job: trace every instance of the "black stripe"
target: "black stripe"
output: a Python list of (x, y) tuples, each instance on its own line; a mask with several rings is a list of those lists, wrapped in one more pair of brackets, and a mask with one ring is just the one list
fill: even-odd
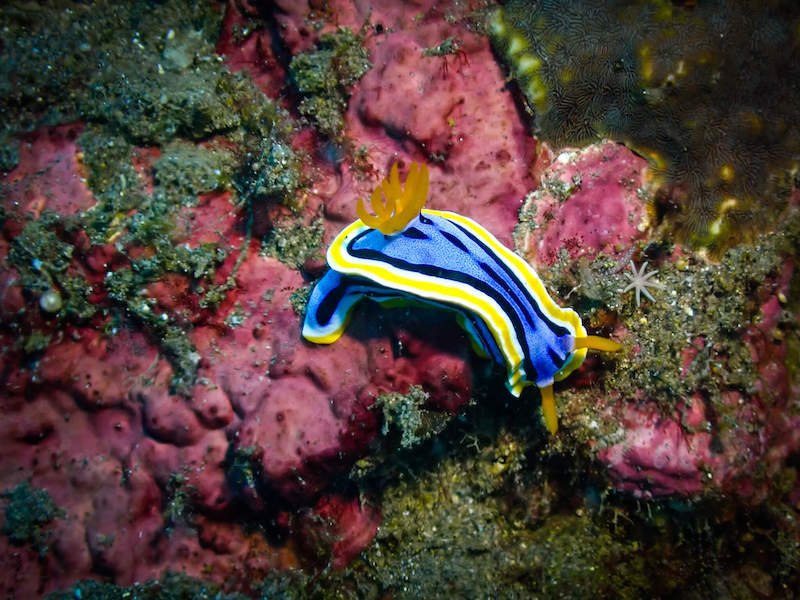
[[(478, 263), (481, 268), (497, 285), (499, 287), (522, 309), (524, 308), (517, 296), (516, 291), (512, 289), (505, 279), (503, 278), (493, 269), (487, 264), (483, 262)], [(534, 329), (535, 331), (535, 320), (529, 319)]]
[[(516, 289), (510, 288), (506, 280), (487, 264), (482, 262), (478, 263), (482, 270), (507, 294), (510, 299), (518, 308), (520, 314), (524, 315), (531, 327), (536, 333), (536, 326), (537, 318), (545, 323), (552, 333), (558, 337), (570, 334), (569, 330), (552, 322), (542, 311), (537, 301), (530, 292), (525, 283), (521, 281), (507, 264), (490, 248), (481, 240), (460, 224), (447, 220), (456, 227), (483, 251), (485, 255), (493, 257), (495, 262), (516, 285)], [(565, 364), (568, 354), (562, 357), (555, 353), (548, 343), (547, 348), (548, 354), (557, 370)], [(526, 359), (532, 354), (530, 345), (526, 337), (522, 336), (520, 342), (524, 347)], [(526, 373), (529, 364), (533, 369), (532, 363), (525, 361)], [(520, 291), (528, 302), (526, 304), (520, 296)], [(530, 312), (531, 306), (535, 313), (535, 317)]]
[(343, 277), (339, 285), (329, 291), (318, 305), (315, 313), (315, 318), (317, 323), (322, 326), (327, 326), (336, 310), (346, 293), (350, 284), (347, 278)]
[(565, 358), (560, 358), (553, 349), (548, 345), (547, 350), (548, 355), (554, 364), (558, 365), (559, 370), (565, 361), (566, 362)]
[(463, 252), (468, 253), (468, 250), (464, 243), (455, 236), (445, 231), (439, 232), (452, 244), (456, 247)]
[(414, 227), (408, 227), (402, 231), (402, 236), (413, 239), (429, 239), (429, 236), (424, 233), (418, 229)]
[[(510, 301), (517, 305), (521, 313), (525, 315), (528, 322), (536, 333), (535, 323), (535, 319), (531, 319), (529, 313), (525, 309), (516, 291), (512, 290), (508, 283), (489, 265), (481, 261), (478, 264), (482, 270), (486, 273), (505, 294), (504, 299), (506, 298)], [(524, 357), (523, 366), (526, 372), (530, 372), (529, 369), (536, 370), (530, 359), (531, 349), (527, 336), (521, 336), (520, 343), (523, 348)], [(558, 369), (561, 365), (555, 362)]]
[[(470, 322), (475, 333), (478, 337), (481, 344), (487, 354), (495, 361), (497, 357), (496, 354), (499, 354), (502, 358), (502, 352), (496, 343), (493, 339), (487, 339), (484, 333), (485, 324), (477, 317), (464, 311), (461, 311)], [(478, 322), (482, 323), (484, 327), (478, 326)]]
[[(526, 285), (518, 279), (509, 266), (503, 260), (498, 258), (496, 261), (500, 267), (512, 280), (516, 282), (519, 288), (525, 296), (528, 301), (528, 305), (532, 306), (537, 315), (542, 321), (546, 322), (553, 333), (557, 336), (569, 335), (570, 331), (566, 328), (560, 325), (554, 323), (544, 314), (539, 306), (538, 302), (531, 294)], [(477, 245), (489, 256), (495, 256), (495, 252), (491, 249), (472, 233), (456, 222), (448, 221), (455, 226), (468, 237)]]

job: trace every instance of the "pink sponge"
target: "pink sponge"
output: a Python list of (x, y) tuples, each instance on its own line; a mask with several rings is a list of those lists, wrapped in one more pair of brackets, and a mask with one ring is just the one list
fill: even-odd
[(381, 516), (379, 509), (367, 502), (363, 502), (357, 497), (348, 497), (337, 494), (329, 494), (321, 498), (311, 510), (302, 514), (299, 520), (300, 535), (303, 545), (309, 547), (308, 555), (319, 554), (321, 549), (323, 556), (329, 557), (330, 565), (335, 569), (341, 569), (365, 549), (376, 535)]
[[(764, 501), (773, 490), (772, 478), (784, 468), (786, 459), (800, 450), (800, 418), (794, 408), (800, 393), (793, 378), (787, 341), (775, 335), (781, 319), (785, 317), (779, 297), (787, 294), (794, 261), (788, 261), (777, 283), (768, 283), (765, 287), (773, 292), (761, 305), (762, 321), (745, 329), (741, 342), (748, 345), (758, 376), (749, 393), (735, 389), (723, 390), (712, 404), (701, 389), (695, 392), (687, 402), (679, 404), (673, 411), (666, 413), (651, 399), (640, 401), (633, 399), (608, 405), (606, 416), (610, 422), (619, 422), (621, 439), (598, 450), (598, 458), (607, 465), (615, 487), (641, 497), (672, 495), (693, 495), (707, 491), (722, 491), (754, 504)], [(694, 346), (686, 349), (685, 360), (690, 360), (702, 342), (695, 340)], [(719, 369), (728, 368), (720, 357)]]
[(616, 257), (644, 236), (646, 214), (644, 202), (639, 197), (641, 190), (646, 189), (646, 162), (621, 145), (607, 142), (596, 144), (580, 150), (563, 151), (541, 174), (541, 186), (529, 196), (522, 210), (529, 220), (521, 226), (518, 246), (523, 255), (541, 265), (552, 265), (564, 249), (572, 260), (582, 256), (595, 257), (600, 251)]

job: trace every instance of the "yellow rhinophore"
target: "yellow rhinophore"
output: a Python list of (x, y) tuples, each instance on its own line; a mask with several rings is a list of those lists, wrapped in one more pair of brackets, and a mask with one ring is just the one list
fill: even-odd
[(357, 209), (357, 214), (360, 220), (368, 227), (379, 230), (386, 235), (390, 235), (402, 231), (411, 220), (419, 214), (426, 201), (429, 187), (429, 176), (427, 164), (411, 163), (405, 185), (401, 187), (397, 164), (395, 162), (391, 169), (389, 177), (385, 178), (373, 192), (371, 198), (371, 205), (374, 215), (369, 214), (364, 207), (362, 199), (358, 198)]

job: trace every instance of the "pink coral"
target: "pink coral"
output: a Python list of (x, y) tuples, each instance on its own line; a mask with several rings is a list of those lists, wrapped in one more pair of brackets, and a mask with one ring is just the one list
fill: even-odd
[(620, 256), (638, 240), (643, 239), (646, 228), (646, 214), (644, 201), (638, 196), (648, 187), (646, 162), (621, 145), (605, 141), (580, 150), (565, 151), (555, 157), (541, 175), (542, 186), (530, 195), (523, 209), (523, 214), (532, 213), (531, 221), (523, 226), (517, 246), (525, 257), (541, 265), (552, 265), (564, 249), (572, 260), (582, 256), (593, 257), (602, 252), (614, 256)]
[(380, 523), (380, 513), (375, 506), (360, 501), (358, 497), (347, 497), (336, 493), (324, 497), (310, 510), (302, 514), (298, 520), (298, 524), (303, 545), (310, 546), (310, 555), (318, 554), (322, 551), (323, 556), (330, 556), (330, 564), (335, 569), (341, 569), (360, 553), (373, 539)]
[(19, 165), (5, 178), (4, 183), (18, 205), (17, 210), (37, 216), (44, 210), (49, 210), (62, 215), (73, 215), (90, 207), (94, 202), (91, 192), (87, 188), (83, 179), (82, 155), (76, 141), (84, 129), (81, 123), (72, 123), (44, 129), (24, 137), (21, 144)]
[[(520, 198), (535, 183), (529, 170), (535, 161), (536, 145), (515, 117), (513, 101), (500, 87), (501, 75), (485, 39), (464, 32), (462, 50), (468, 59), (459, 67), (450, 68), (444, 75), (442, 58), (422, 56), (423, 50), (447, 37), (440, 21), (423, 21), (416, 29), (377, 38), (372, 59), (375, 66), (363, 78), (352, 97), (348, 114), (348, 131), (368, 146), (375, 165), (382, 171), (398, 156), (423, 159), (431, 164), (431, 190), (427, 208), (451, 210), (473, 217), (505, 243), (510, 244)], [(351, 221), (355, 216), (349, 194), (335, 196), (329, 206), (334, 214)], [(381, 137), (391, 131), (399, 139), (390, 145)], [(487, 85), (492, 80), (499, 85)]]
[[(725, 421), (710, 413), (708, 402), (700, 391), (694, 393), (688, 402), (679, 406), (672, 414), (664, 414), (653, 400), (641, 402), (633, 400), (609, 406), (607, 416), (610, 421), (622, 419), (622, 440), (599, 449), (598, 458), (607, 465), (615, 487), (641, 497), (672, 495), (693, 495), (712, 490), (723, 491), (753, 504), (761, 502), (770, 494), (770, 480), (780, 471), (788, 457), (800, 450), (800, 418), (792, 410), (800, 391), (792, 381), (791, 367), (787, 362), (787, 344), (785, 340), (777, 341), (774, 335), (783, 311), (778, 297), (786, 293), (794, 266), (789, 261), (772, 293), (761, 306), (761, 322), (744, 331), (743, 342), (748, 345), (759, 376), (750, 395), (734, 389), (723, 391), (717, 408), (726, 414)], [(684, 353), (684, 364), (688, 365), (705, 342), (698, 338)]]
[[(321, 180), (315, 190), (325, 196), (326, 213), (331, 221), (326, 228), (330, 237), (356, 217), (356, 197), (367, 197), (394, 161), (425, 161), (431, 169), (431, 192), (427, 207), (454, 211), (473, 217), (509, 246), (521, 197), (535, 185), (536, 143), (518, 117), (513, 97), (504, 87), (502, 71), (493, 57), (488, 41), (465, 28), (466, 9), (455, 4), (426, 1), (410, 5), (392, 2), (364, 4), (345, 2), (326, 3), (327, 12), (336, 15), (335, 26), (329, 23), (319, 30), (309, 28), (309, 18), (324, 16), (310, 3), (280, 2), (276, 15), (284, 42), (293, 53), (309, 50), (322, 34), (334, 31), (337, 25), (359, 31), (365, 23), (380, 24), (382, 33), (369, 33), (364, 40), (373, 66), (353, 89), (346, 117), (346, 133), (356, 146), (367, 148), (373, 173), (362, 173), (363, 168), (344, 162), (343, 168)], [(269, 48), (269, 42), (248, 40), (239, 46), (226, 36), (223, 51), (235, 67), (247, 70), (258, 81), (271, 59), (254, 58), (254, 47)], [(455, 35), (462, 42), (459, 56), (425, 56), (424, 51)], [(460, 14), (463, 20), (451, 26), (444, 18)], [(266, 94), (274, 95), (276, 86), (263, 87)], [(257, 32), (254, 37), (269, 37), (267, 32)]]
[(716, 460), (711, 450), (711, 435), (706, 431), (687, 432), (681, 423), (682, 417), (688, 419), (704, 419), (704, 402), (698, 396), (688, 409), (678, 410), (674, 416), (664, 416), (654, 404), (630, 405), (624, 411), (624, 441), (599, 451), (599, 459), (609, 465), (610, 473), (618, 489), (629, 492), (638, 497), (648, 497), (674, 494), (690, 495), (701, 492), (707, 479), (707, 474)]

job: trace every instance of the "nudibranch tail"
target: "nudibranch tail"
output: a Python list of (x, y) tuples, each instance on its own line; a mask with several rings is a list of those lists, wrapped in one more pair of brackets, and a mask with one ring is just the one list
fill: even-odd
[[(588, 349), (597, 350), (605, 352), (615, 352), (622, 349), (622, 345), (610, 339), (598, 336), (588, 335), (579, 336), (574, 338), (573, 357), (582, 351), (584, 352)], [(552, 385), (540, 387), (542, 416), (545, 426), (551, 434), (555, 434), (558, 429), (558, 420)], [(557, 380), (564, 379), (558, 375), (554, 378)], [(568, 369), (567, 374), (573, 370), (575, 369)]]
[(368, 227), (378, 230), (385, 235), (390, 235), (402, 231), (421, 211), (427, 199), (429, 184), (429, 174), (427, 165), (416, 163), (411, 163), (404, 187), (401, 186), (397, 163), (392, 166), (390, 173), (373, 192), (370, 203), (374, 214), (368, 214), (360, 197), (357, 203), (357, 214), (360, 220)]

